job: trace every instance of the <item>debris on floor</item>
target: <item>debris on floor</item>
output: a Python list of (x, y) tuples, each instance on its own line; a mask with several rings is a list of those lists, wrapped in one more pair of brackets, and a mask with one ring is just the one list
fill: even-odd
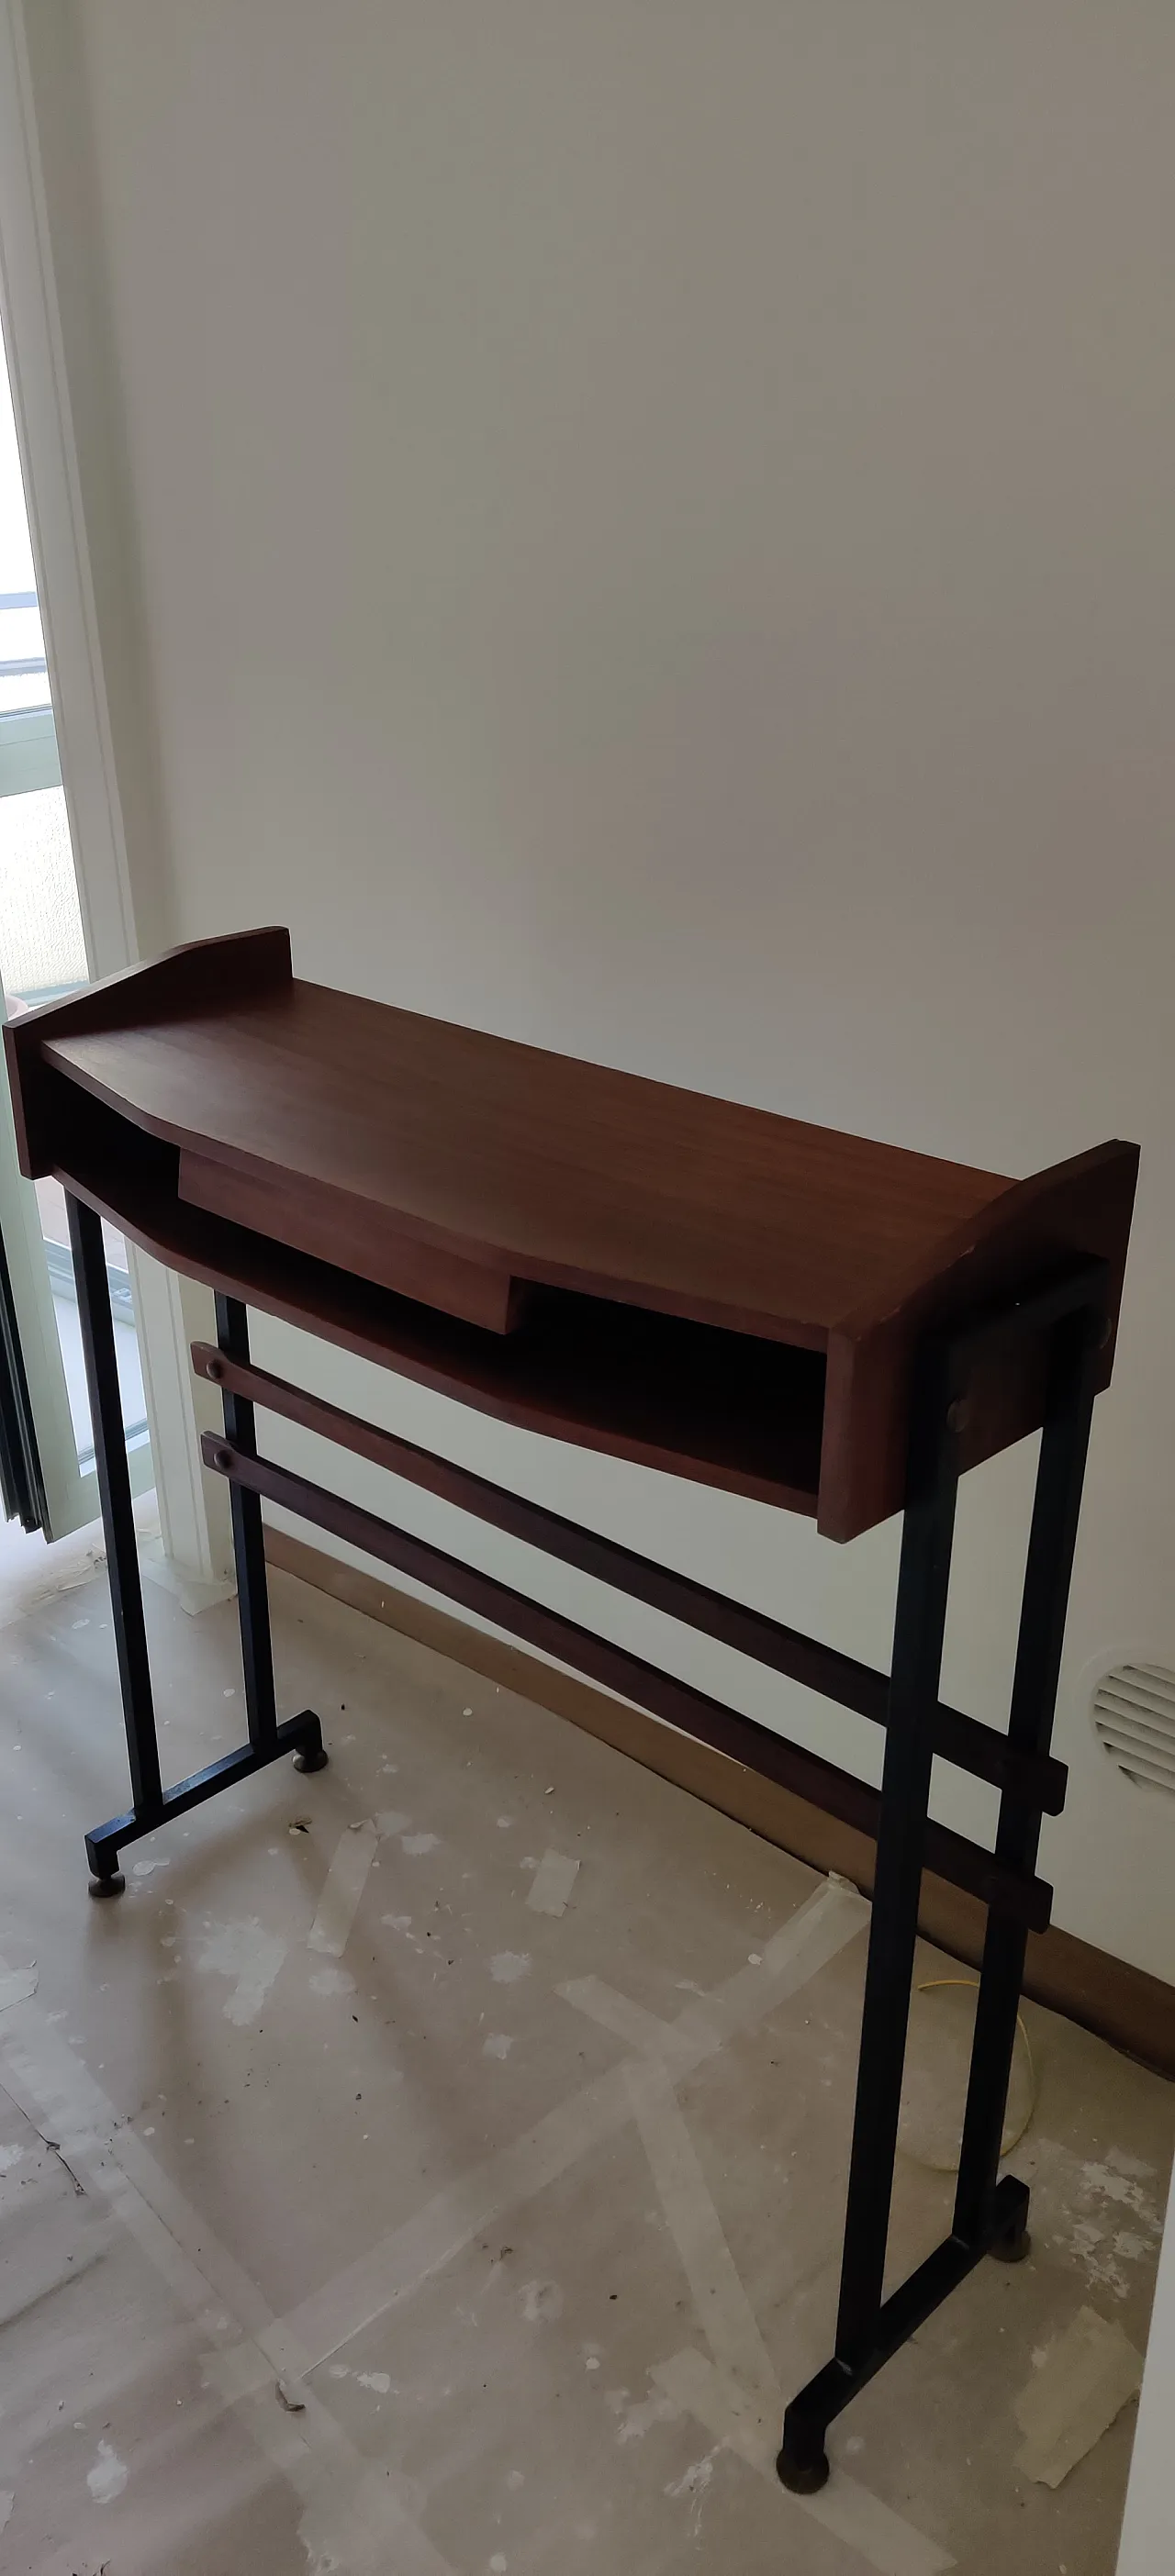
[[(461, 1667), (276, 1573), (273, 1628), (283, 1705), (346, 1716), (313, 1783), (279, 1766), (165, 1828), (116, 1904), (90, 1905), (81, 1834), (121, 1796), (125, 1753), (105, 1578), (69, 1604), (36, 1601), (0, 1634), (0, 1679), (23, 1715), (0, 1753), (0, 2086), (0, 2560), (5, 2576), (291, 2576), (362, 2567), (422, 2576), (667, 2576), (942, 2576), (1105, 2576), (1113, 2564), (1175, 2121), (1175, 2089), (1052, 2013), (1025, 2006), (1039, 2105), (1009, 2163), (1033, 2188), (1032, 2253), (1015, 2271), (984, 2264), (832, 2428), (830, 2484), (814, 2498), (785, 2493), (773, 2467), (782, 2404), (831, 2350), (861, 2005), (868, 1903), (569, 1724), (495, 1688), (470, 1728)], [(973, 2001), (952, 1962), (922, 1943), (891, 2239), (891, 2276), (909, 2272), (950, 2227), (953, 2162)], [(174, 1777), (205, 1762), (241, 1672), (233, 1605), (189, 1613), (155, 1584), (144, 1602)]]

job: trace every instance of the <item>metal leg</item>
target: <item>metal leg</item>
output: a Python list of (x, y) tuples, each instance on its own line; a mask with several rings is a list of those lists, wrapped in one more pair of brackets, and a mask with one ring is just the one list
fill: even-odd
[[(118, 1865), (120, 1849), (289, 1753), (301, 1770), (318, 1770), (327, 1762), (318, 1715), (309, 1709), (279, 1725), (276, 1716), (260, 1504), (254, 1495), (232, 1495), (249, 1743), (165, 1791), (161, 1776), (101, 1220), (70, 1195), (67, 1203), (93, 1427), (132, 1788), (133, 1807), (85, 1836), (92, 1896), (119, 1895), (126, 1884)], [(246, 1311), (234, 1301), (217, 1298), (222, 1348), (247, 1357)], [(225, 1394), (226, 1430), (255, 1456), (252, 1405)]]
[[(1047, 1752), (1050, 1743), (1105, 1309), (1086, 1305), (1056, 1327), (1027, 1562), (1009, 1724), (1009, 1741), (1020, 1751)], [(953, 2224), (955, 2238), (970, 2244), (990, 2234), (1026, 1949), (1026, 1929), (1005, 1917), (988, 1917)], [(1041, 1821), (1038, 1809), (1007, 1790), (1002, 1795), (996, 1842), (997, 1855), (1015, 1865), (1035, 1869)], [(1026, 2197), (1018, 2226), (990, 2243), (989, 2250), (1000, 2259), (1018, 2261), (1028, 2252)]]
[[(1014, 2176), (999, 2177), (1000, 2151), (1027, 1938), (1022, 1920), (989, 1911), (952, 2234), (883, 2302), (882, 2293), (932, 1757), (930, 1705), (938, 1693), (957, 1473), (953, 1434), (961, 1402), (951, 1378), (966, 1357), (966, 1335), (918, 1390), (896, 1617), (891, 1697), (835, 2356), (788, 2406), (777, 2467), (783, 2483), (801, 2493), (818, 2489), (829, 2475), (825, 2439), (830, 2422), (987, 2253), (1012, 2262), (1028, 2253), (1028, 2189)], [(1090, 1264), (1080, 1277), (1037, 1301), (1050, 1330), (1048, 1391), (1019, 1630), (1008, 1740), (1020, 1754), (1045, 1755), (1049, 1750), (1087, 1446), (1107, 1310), (1105, 1265)], [(1011, 1870), (1035, 1870), (1042, 1806), (1013, 1784), (1003, 1791), (995, 1852)], [(1033, 1318), (1013, 1311), (988, 1329), (1012, 1332)]]
[[(258, 1751), (271, 1749), (277, 1723), (262, 1518), (259, 1497), (233, 1485), (230, 1502), (249, 1740)], [(247, 1311), (242, 1302), (217, 1293), (215, 1301), (218, 1346), (226, 1357), (247, 1364), (249, 1353)], [(226, 1436), (253, 1458), (257, 1454), (253, 1403), (225, 1389), (222, 1400)]]
[[(162, 1811), (162, 1784), (113, 1327), (101, 1221), (90, 1209), (68, 1194), (67, 1209), (106, 1546), (115, 1640), (122, 1695), (135, 1820), (147, 1831)], [(91, 1895), (108, 1896), (121, 1892), (125, 1882), (117, 1867), (117, 1852), (93, 1850), (87, 1845), (92, 1870)]]
[[(248, 1729), (251, 1745), (262, 1759), (271, 1759), (276, 1746), (277, 1723), (261, 1501), (257, 1494), (235, 1483), (229, 1488)], [(249, 1361), (248, 1312), (242, 1301), (218, 1293), (215, 1298), (218, 1346), (225, 1357), (246, 1367)], [(254, 1403), (225, 1387), (222, 1398), (226, 1438), (243, 1454), (257, 1457)], [(294, 1754), (295, 1767), (306, 1772), (323, 1767), (328, 1759), (319, 1736), (317, 1744), (308, 1741)]]
[(835, 2360), (788, 2408), (777, 2469), (783, 2482), (797, 2492), (813, 2492), (829, 2476), (824, 2434), (877, 2346), (903, 2072), (948, 1589), (958, 1473), (947, 1353), (936, 1346), (925, 1357), (915, 1395), (910, 1477), (897, 1596), (890, 1703), (848, 2195)]

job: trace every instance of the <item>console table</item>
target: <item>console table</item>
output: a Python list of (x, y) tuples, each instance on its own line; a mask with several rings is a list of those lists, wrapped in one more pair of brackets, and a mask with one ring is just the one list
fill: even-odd
[[(326, 1762), (318, 1715), (275, 1711), (261, 1499), (283, 1505), (876, 1838), (876, 1864), (835, 2355), (787, 2408), (778, 2471), (799, 2492), (824, 2483), (828, 2424), (986, 2253), (1014, 2261), (1026, 2251), (1027, 2187), (998, 2168), (1027, 1932), (1047, 1925), (1052, 1892), (1036, 1872), (1041, 1817), (1061, 1811), (1067, 1779), (1049, 1744), (1092, 1405), (1109, 1376), (1139, 1156), (1116, 1141), (1022, 1181), (843, 1135), (562, 1057), (294, 980), (288, 932), (274, 928), (192, 945), (19, 1018), (5, 1033), (23, 1172), (55, 1175), (67, 1190), (127, 1733), (133, 1805), (86, 1837), (94, 1896), (120, 1892), (122, 1848), (288, 1752), (304, 1771)], [(510, 1422), (808, 1515), (836, 1543), (903, 1513), (891, 1672), (887, 1675), (253, 1366), (246, 1323), (251, 1304)], [(193, 1348), (194, 1368), (223, 1390), (224, 1436), (204, 1436), (204, 1460), (230, 1482), (249, 1741), (170, 1789), (161, 1777), (101, 1231), (103, 1216), (162, 1262), (214, 1288), (218, 1343)], [(886, 1731), (881, 1792), (584, 1627), (259, 1454), (255, 1406), (292, 1420), (865, 1716)], [(888, 2298), (883, 2283), (922, 1868), (978, 1895), (989, 1909), (952, 2232)], [(957, 1484), (962, 1472), (1038, 1428), (1042, 1436), (1008, 1725), (996, 1729), (942, 1703), (939, 1692)], [(928, 1818), (936, 1755), (999, 1788), (999, 1821), (992, 1852)]]

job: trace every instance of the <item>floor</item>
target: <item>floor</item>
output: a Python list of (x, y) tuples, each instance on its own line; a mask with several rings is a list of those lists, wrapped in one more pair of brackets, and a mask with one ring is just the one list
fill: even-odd
[[(1175, 2124), (1173, 2088), (1047, 2012), (1029, 2007), (1012, 2111), (1029, 2126), (1011, 2164), (1034, 2182), (1034, 2253), (1019, 2269), (985, 2265), (840, 2421), (832, 2483), (811, 2501), (786, 2495), (771, 2472), (781, 2398), (829, 2352), (867, 1916), (865, 1903), (569, 1726), (292, 1581), (273, 1583), (281, 1704), (323, 1714), (332, 1765), (309, 1779), (283, 1765), (129, 1853), (125, 1898), (89, 1904), (79, 1834), (121, 1804), (125, 1789), (106, 1587), (74, 1542), (50, 1591), (43, 1552), (23, 1595), (10, 1558), (0, 1645), (0, 2562), (14, 2576), (669, 2576), (861, 2576), (1111, 2576), (1134, 2419), (1129, 2403), (1054, 2489), (1018, 2467), (1025, 2391), (1050, 2386), (1079, 2318), (1141, 2350)], [(905, 2269), (942, 2233), (968, 1996), (952, 1963), (923, 1953), (894, 2217), (894, 2260)], [(244, 1731), (232, 1606), (195, 1617), (147, 1587), (166, 1770), (179, 1777)]]

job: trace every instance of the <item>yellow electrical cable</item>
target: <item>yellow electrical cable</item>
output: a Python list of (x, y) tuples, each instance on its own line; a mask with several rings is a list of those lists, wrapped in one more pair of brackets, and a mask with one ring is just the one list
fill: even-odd
[[(1037, 2100), (1037, 2078), (1030, 2040), (1022, 2015), (1017, 2012), (1017, 2027), (1024, 2044), (1029, 2076), (1029, 2104), (1023, 2120), (1012, 2138), (1001, 2141), (1001, 2159), (1013, 2151), (1023, 2138), (1034, 2116)], [(940, 1978), (921, 1982), (916, 1991), (922, 1993), (943, 1988), (952, 1988), (977, 1991), (979, 1981), (975, 1979)], [(955, 2173), (959, 2170), (958, 2157), (945, 2164), (917, 2153), (911, 2157), (926, 2169), (946, 2173)]]

